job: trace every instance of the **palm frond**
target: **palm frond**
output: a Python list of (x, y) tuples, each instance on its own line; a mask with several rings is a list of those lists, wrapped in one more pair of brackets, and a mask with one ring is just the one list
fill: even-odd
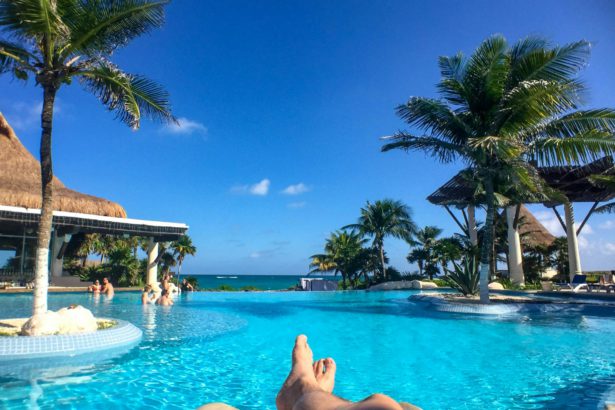
[(472, 138), (468, 140), (468, 146), (471, 147), (473, 151), (478, 152), (489, 157), (497, 158), (503, 161), (510, 161), (520, 156), (523, 151), (523, 147), (516, 141), (512, 139), (499, 136), (484, 136), (486, 137)]
[(461, 118), (457, 115), (444, 103), (440, 101), (432, 99), (419, 97), (413, 97), (407, 103), (397, 107), (397, 115), (410, 125), (414, 125), (423, 131), (428, 131), (434, 136), (445, 137), (447, 140), (457, 144), (463, 144), (470, 135), (469, 127), (465, 124)]
[(489, 109), (493, 103), (499, 100), (503, 94), (505, 90), (504, 88), (509, 67), (508, 59), (506, 55), (507, 47), (507, 43), (503, 36), (497, 35), (485, 40), (472, 55), (466, 64), (463, 85), (465, 90), (467, 90), (468, 104), (472, 112), (477, 113), (483, 112)]
[(518, 53), (512, 55), (517, 57), (512, 60), (511, 80), (515, 83), (526, 81), (538, 80), (555, 81), (567, 81), (573, 78), (587, 65), (591, 50), (591, 44), (586, 41), (578, 41), (561, 47), (549, 48), (548, 44), (545, 40), (529, 38), (518, 43)]
[(462, 53), (458, 53), (451, 57), (443, 56), (439, 57), (439, 65), (442, 78), (437, 87), (444, 99), (453, 105), (462, 106), (467, 110), (467, 98), (466, 91), (463, 84), (464, 72), (464, 58)]
[(439, 138), (426, 136), (417, 137), (404, 132), (399, 132), (393, 136), (381, 138), (386, 141), (393, 141), (387, 143), (382, 146), (381, 151), (384, 152), (396, 149), (402, 149), (408, 151), (423, 151), (428, 155), (436, 158), (445, 163), (449, 163), (464, 155), (463, 146), (445, 141)]
[(32, 56), (26, 49), (15, 43), (7, 41), (0, 40), (0, 74), (11, 71), (14, 73), (17, 78), (23, 79), (27, 78), (27, 70), (32, 70), (31, 64)]
[(114, 111), (118, 118), (134, 129), (140, 128), (140, 121), (143, 116), (162, 121), (175, 121), (171, 113), (168, 93), (158, 84), (141, 76), (124, 73), (116, 67), (109, 63), (104, 63), (93, 69), (78, 73), (81, 77), (83, 83), (88, 90), (94, 93), (109, 110)]
[(529, 144), (529, 152), (532, 157), (537, 159), (540, 163), (548, 166), (557, 165), (582, 164), (599, 159), (606, 155), (609, 156), (615, 154), (615, 136), (610, 133), (596, 130), (581, 133), (577, 133), (575, 136), (566, 138), (548, 137), (539, 139)]
[(16, 37), (23, 39), (44, 36), (46, 42), (52, 41), (56, 35), (63, 34), (68, 32), (68, 27), (64, 24), (58, 11), (58, 1), (46, 0), (5, 0), (0, 2), (0, 25), (5, 31)]
[(518, 134), (520, 130), (538, 126), (554, 116), (560, 115), (572, 109), (576, 108), (584, 87), (576, 81), (562, 82), (540, 80), (523, 82), (506, 94), (500, 103), (500, 109), (494, 122), (500, 133), (505, 135)]
[(577, 111), (563, 116), (552, 121), (545, 125), (544, 130), (544, 134), (548, 136), (557, 136), (561, 138), (569, 137), (597, 130), (608, 132), (615, 134), (615, 109), (602, 108), (601, 109), (583, 110)]
[(70, 40), (62, 51), (63, 55), (68, 56), (75, 52), (90, 54), (104, 52), (108, 53), (126, 44), (133, 39), (163, 25), (164, 21), (164, 6), (168, 4), (169, 0), (159, 1), (135, 0), (112, 1), (84, 0), (76, 7), (65, 18), (71, 29)]
[(597, 207), (594, 212), (599, 213), (615, 213), (615, 202), (613, 202)]

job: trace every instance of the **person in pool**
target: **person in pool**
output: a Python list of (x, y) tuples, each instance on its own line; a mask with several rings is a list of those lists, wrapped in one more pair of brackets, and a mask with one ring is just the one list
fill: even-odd
[(103, 286), (100, 292), (107, 295), (109, 297), (113, 297), (114, 293), (114, 288), (107, 277), (103, 278)]
[(169, 297), (169, 293), (167, 289), (163, 289), (160, 296), (157, 300), (156, 303), (163, 306), (170, 306), (174, 304), (173, 300)]
[(192, 292), (194, 291), (194, 287), (186, 280), (188, 279), (183, 279), (181, 284), (181, 288), (182, 292)]
[(152, 290), (152, 286), (148, 284), (144, 288), (142, 293), (141, 300), (143, 305), (154, 303), (155, 303), (157, 299), (155, 294)]
[(92, 285), (91, 284), (88, 288), (88, 292), (98, 293), (101, 289), (101, 286), (99, 280), (95, 280)]

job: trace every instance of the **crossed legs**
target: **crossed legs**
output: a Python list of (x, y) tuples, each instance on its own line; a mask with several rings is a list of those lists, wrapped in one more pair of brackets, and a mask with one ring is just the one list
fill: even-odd
[(336, 365), (333, 359), (329, 358), (313, 361), (313, 354), (307, 342), (307, 336), (299, 335), (296, 339), (292, 354), (292, 368), (276, 399), (277, 410), (402, 410), (400, 404), (387, 396), (379, 394), (372, 395), (362, 401), (355, 403), (342, 399), (332, 394), (335, 380)]

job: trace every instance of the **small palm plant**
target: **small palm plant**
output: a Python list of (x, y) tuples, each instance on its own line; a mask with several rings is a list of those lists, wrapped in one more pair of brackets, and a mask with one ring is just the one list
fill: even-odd
[(452, 270), (447, 269), (447, 275), (445, 279), (451, 287), (458, 290), (465, 296), (473, 296), (479, 293), (479, 286), (480, 276), (475, 257), (465, 257), (459, 265), (456, 261), (452, 261), (453, 266)]
[(55, 98), (61, 87), (69, 85), (77, 79), (85, 89), (95, 95), (119, 119), (134, 129), (139, 129), (142, 116), (165, 121), (173, 121), (167, 92), (157, 84), (139, 75), (127, 74), (109, 60), (116, 50), (126, 45), (132, 40), (162, 25), (164, 21), (164, 7), (169, 1), (125, 0), (0, 0), (0, 74), (7, 73), (20, 80), (34, 79), (43, 92), (40, 151), (42, 204), (40, 220), (38, 224), (33, 315), (44, 314), (47, 310), (48, 267), (53, 211), (52, 133)]

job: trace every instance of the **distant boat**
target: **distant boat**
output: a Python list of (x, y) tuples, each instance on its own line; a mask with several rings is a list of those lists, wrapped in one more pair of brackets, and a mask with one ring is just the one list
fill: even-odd
[(239, 277), (235, 276), (216, 276), (217, 279), (236, 279)]

